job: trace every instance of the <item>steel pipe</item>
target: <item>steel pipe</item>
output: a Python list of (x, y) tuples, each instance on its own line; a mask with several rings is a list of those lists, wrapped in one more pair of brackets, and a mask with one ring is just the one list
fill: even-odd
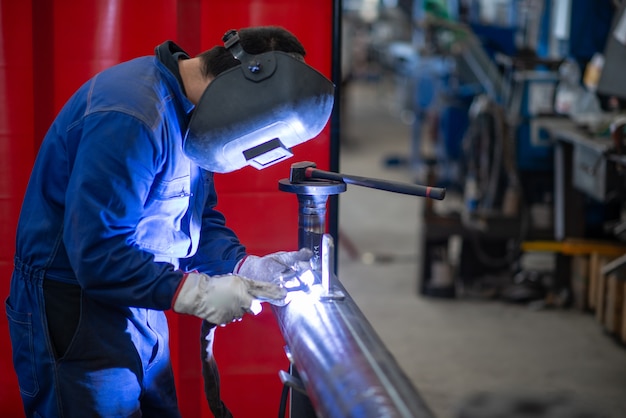
[(347, 417), (372, 418), (410, 417), (421, 418), (433, 417), (432, 413), (414, 387), (343, 286), (335, 277), (334, 286), (345, 296), (341, 299), (322, 300), (314, 293), (297, 293), (287, 306), (273, 308), (276, 318), (291, 355), (293, 364), (297, 369), (312, 405), (318, 417), (341, 418)]
[[(404, 373), (346, 290), (336, 277), (333, 259), (332, 237), (324, 233), (325, 227), (326, 202), (329, 196), (346, 191), (346, 183), (334, 181), (306, 181), (294, 183), (287, 179), (279, 180), (279, 189), (297, 195), (299, 204), (299, 218), (298, 239), (299, 247), (308, 247), (314, 252), (313, 265), (321, 280), (307, 292), (292, 293), (290, 303), (282, 307), (273, 307), (282, 335), (286, 341), (291, 363), (303, 385), (315, 414), (319, 418), (431, 418), (433, 415), (411, 382)], [(309, 416), (309, 405), (302, 405), (298, 413)]]

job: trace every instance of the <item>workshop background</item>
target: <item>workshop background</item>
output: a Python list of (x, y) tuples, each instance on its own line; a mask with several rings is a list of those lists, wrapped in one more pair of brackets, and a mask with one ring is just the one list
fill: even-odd
[[(296, 248), (297, 206), (294, 196), (276, 191), (277, 180), (287, 176), (290, 162), (314, 160), (319, 168), (382, 179), (445, 187), (448, 195), (440, 202), (350, 185), (329, 215), (338, 248), (338, 276), (436, 417), (513, 416), (515, 407), (536, 411), (523, 416), (584, 416), (618, 418), (626, 415), (626, 290), (625, 281), (626, 243), (625, 178), (626, 79), (619, 73), (626, 63), (626, 20), (623, 0), (377, 0), (294, 1), (286, 0), (187, 0), (137, 1), (0, 0), (0, 201), (2, 237), (0, 295), (6, 296), (12, 267), (15, 227), (22, 197), (37, 149), (49, 124), (68, 96), (96, 71), (139, 55), (148, 55), (163, 39), (173, 39), (193, 55), (218, 43), (226, 29), (275, 23), (295, 32), (307, 48), (307, 62), (337, 83), (341, 100), (336, 105), (340, 117), (315, 140), (294, 149), (292, 160), (260, 172), (250, 168), (218, 178), (221, 208), (252, 254)], [(269, 308), (260, 315), (218, 330), (216, 356), (221, 367), (224, 398), (237, 417), (276, 417), (282, 385), (277, 372), (288, 367), (283, 341)], [(202, 397), (198, 320), (171, 315), (173, 360), (183, 417), (211, 417)], [(0, 415), (23, 417), (11, 355), (5, 316), (0, 314)], [(333, 74), (333, 55), (341, 47), (341, 74)]]
[(456, 1), (382, 2), (365, 11), (358, 7), (344, 15), (344, 30), (350, 32), (350, 78), (343, 91), (341, 172), (446, 187), (446, 198), (439, 202), (353, 187), (340, 197), (339, 223), (340, 239), (339, 277), (437, 417), (556, 416), (626, 417), (626, 311), (624, 303), (624, 168), (623, 118), (626, 81), (623, 72), (626, 49), (624, 2), (606, 1)]

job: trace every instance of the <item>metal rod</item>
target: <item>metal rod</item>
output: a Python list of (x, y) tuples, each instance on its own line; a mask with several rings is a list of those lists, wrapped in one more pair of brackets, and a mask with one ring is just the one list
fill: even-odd
[(379, 179), (375, 179), (364, 177), (330, 172), (307, 167), (306, 172), (307, 178), (323, 179), (337, 181), (342, 181), (346, 183), (397, 193), (430, 198), (440, 200), (444, 199), (446, 190), (445, 188), (426, 186)]
[(331, 278), (334, 273), (334, 265), (333, 261), (334, 253), (334, 243), (332, 238), (329, 233), (322, 236), (322, 272), (321, 277), (323, 290), (326, 295), (330, 294), (331, 288)]

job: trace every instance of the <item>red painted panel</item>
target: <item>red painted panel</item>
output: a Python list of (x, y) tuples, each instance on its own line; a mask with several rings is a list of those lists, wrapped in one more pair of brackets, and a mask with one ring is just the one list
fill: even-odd
[(263, 312), (256, 316), (247, 316), (241, 322), (231, 324), (216, 331), (215, 355), (220, 369), (223, 399), (235, 417), (248, 418), (276, 417), (278, 413), (282, 386), (278, 374), (279, 370), (288, 370), (288, 363), (284, 351), (285, 344), (273, 314), (269, 306), (264, 306)]
[[(17, 2), (12, 0), (0, 0), (0, 237), (0, 300), (4, 302), (9, 290), (9, 280), (13, 266), (14, 240), (17, 217), (34, 154), (33, 127), (33, 103), (32, 66), (33, 60), (31, 47), (32, 43), (32, 1), (26, 0)], [(12, 367), (10, 342), (6, 317), (3, 313), (0, 317), (0, 393), (0, 410), (3, 416), (18, 417), (23, 415), (17, 380)]]
[(190, 0), (188, 1), (177, 1), (177, 35), (176, 40), (190, 56), (194, 56), (201, 52), (201, 17), (200, 13), (201, 7), (201, 0)]
[(55, 57), (54, 61), (55, 79), (55, 108), (58, 110), (78, 87), (96, 73), (112, 65), (143, 55), (152, 55), (155, 46), (167, 39), (175, 39), (177, 34), (176, 24), (177, 0), (161, 0), (157, 1), (143, 0), (136, 1), (108, 0), (77, 1), (69, 0), (54, 0), (54, 30), (53, 34)]
[(283, 250), (297, 250), (297, 215), (298, 208), (297, 199), (294, 194), (282, 192), (262, 192), (228, 193), (222, 193), (220, 197), (219, 210), (228, 215), (227, 220), (229, 226), (238, 232), (239, 239), (246, 245), (248, 253), (260, 255)]

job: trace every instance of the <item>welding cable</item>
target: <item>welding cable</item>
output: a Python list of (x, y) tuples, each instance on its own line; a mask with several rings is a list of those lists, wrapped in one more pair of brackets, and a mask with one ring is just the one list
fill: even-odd
[[(477, 182), (478, 190), (485, 190), (485, 194), (480, 197), (479, 208), (488, 215), (495, 207), (496, 197), (502, 183), (502, 173), (507, 177), (508, 186), (515, 188), (520, 195), (519, 180), (514, 162), (514, 153), (508, 133), (507, 124), (501, 107), (483, 99), (477, 101), (470, 112), (470, 124), (463, 142), (467, 157), (468, 176), (474, 175)], [(529, 222), (529, 215), (526, 205), (522, 204), (519, 209), (520, 219), (518, 233), (511, 248), (501, 257), (489, 255), (480, 239), (480, 232), (469, 225), (469, 234), (470, 242), (479, 261), (487, 266), (495, 268), (503, 268), (511, 264), (519, 257), (521, 250), (521, 243), (528, 232)]]
[(504, 131), (503, 127), (504, 121), (499, 108), (499, 107), (491, 105), (489, 109), (490, 115), (493, 121), (493, 146), (493, 153), (491, 154), (492, 162), (490, 166), (491, 170), (487, 179), (487, 190), (483, 204), (483, 208), (490, 210), (494, 209), (495, 202), (499, 187), (501, 183), (501, 173), (503, 168), (502, 164), (504, 151)]
[(280, 402), (278, 414), (278, 418), (285, 418), (286, 415), (287, 403), (289, 392), (290, 389), (287, 384), (283, 384), (283, 389), (282, 387)]

